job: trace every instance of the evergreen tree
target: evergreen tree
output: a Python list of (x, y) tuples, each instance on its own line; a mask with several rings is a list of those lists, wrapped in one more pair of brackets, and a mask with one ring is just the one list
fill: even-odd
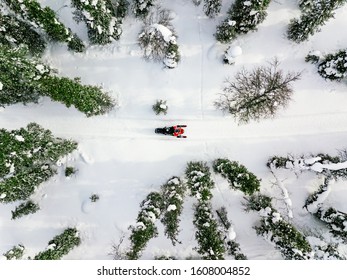
[(267, 15), (266, 9), (270, 3), (270, 0), (236, 0), (229, 10), (227, 18), (217, 27), (217, 31), (215, 35), (217, 40), (223, 43), (227, 43), (231, 41), (241, 34), (245, 34), (251, 31), (256, 30), (258, 24), (264, 21)]
[(71, 79), (63, 77), (58, 77), (53, 75), (53, 71), (46, 65), (40, 62), (37, 58), (28, 56), (27, 50), (20, 48), (10, 49), (0, 45), (0, 80), (1, 84), (0, 93), (0, 106), (9, 105), (17, 103), (24, 103), (37, 102), (40, 96), (48, 96), (54, 100), (64, 103), (69, 108), (72, 104), (79, 110), (89, 116), (97, 115), (106, 113), (114, 107), (115, 102), (108, 94), (103, 92), (100, 87), (82, 85), (79, 79)]
[(71, 50), (78, 52), (83, 52), (85, 47), (81, 39), (77, 37), (77, 35), (72, 33), (71, 29), (64, 26), (64, 24), (59, 21), (55, 13), (52, 9), (48, 7), (42, 8), (40, 4), (35, 0), (3, 0), (15, 13), (19, 14), (22, 18), (31, 22), (35, 26), (42, 28), (52, 41), (59, 42), (65, 42)]
[(130, 241), (131, 241), (130, 250), (126, 254), (127, 259), (134, 260), (139, 259), (149, 240), (157, 236), (158, 232), (157, 228), (155, 225), (156, 220), (159, 219), (163, 209), (163, 199), (161, 194), (156, 192), (151, 192), (146, 198), (146, 199), (142, 201), (140, 205), (141, 209), (139, 213), (136, 221), (136, 225), (130, 227), (131, 232)]
[(190, 190), (191, 196), (196, 196), (198, 200), (207, 201), (211, 199), (212, 197), (211, 189), (214, 187), (214, 183), (210, 177), (211, 175), (209, 168), (205, 162), (188, 162), (185, 173), (187, 178), (187, 185)]
[[(56, 173), (56, 163), (58, 159), (70, 153), (77, 148), (77, 143), (75, 142), (54, 137), (50, 131), (45, 129), (34, 123), (30, 123), (27, 127), (16, 130), (8, 131), (4, 129), (0, 129), (0, 202), (8, 203), (18, 200), (24, 200), (28, 198), (42, 182), (46, 181)], [(25, 212), (28, 205), (25, 204), (20, 207), (21, 212)], [(30, 210), (36, 208), (29, 205)]]
[(18, 246), (13, 246), (13, 248), (8, 251), (7, 252), (2, 255), (5, 256), (7, 260), (18, 260), (22, 258), (24, 253), (25, 247), (23, 245), (19, 244)]
[(161, 189), (162, 191), (162, 195), (164, 202), (163, 219), (162, 217), (161, 221), (164, 225), (165, 229), (165, 233), (167, 237), (171, 240), (173, 245), (174, 245), (178, 242), (177, 237), (179, 233), (179, 228), (180, 216), (182, 212), (183, 208), (183, 201), (185, 193), (186, 188), (182, 181), (177, 177), (173, 177), (164, 184)]
[(320, 62), (318, 65), (318, 72), (323, 78), (331, 80), (335, 80), (340, 81), (345, 78), (347, 77), (347, 50), (339, 50), (337, 53), (331, 54), (326, 55)]
[(223, 177), (227, 179), (229, 183), (232, 188), (241, 190), (243, 192), (248, 195), (252, 195), (255, 192), (259, 191), (260, 187), (260, 180), (252, 173), (248, 171), (246, 167), (242, 165), (235, 161), (231, 161), (227, 159), (218, 159), (213, 162), (213, 168), (215, 172), (220, 173)]
[(17, 103), (25, 103), (37, 102), (41, 94), (40, 85), (40, 81), (45, 77), (51, 73), (51, 69), (47, 66), (43, 64), (36, 58), (28, 56), (28, 51), (23, 48), (10, 48), (0, 45), (0, 81), (2, 85), (0, 92), (0, 106), (10, 105)]
[(301, 0), (299, 4), (302, 14), (299, 19), (292, 19), (290, 23), (288, 28), (287, 35), (288, 39), (298, 43), (302, 42), (308, 39), (310, 35), (312, 35), (320, 30), (320, 26), (324, 25), (329, 19), (334, 17), (335, 10), (343, 5), (347, 2), (346, 0)]
[(204, 8), (203, 8), (206, 15), (212, 18), (213, 18), (219, 14), (221, 9), (222, 4), (222, 0), (204, 0)]
[(39, 254), (34, 257), (35, 260), (57, 260), (61, 259), (64, 255), (68, 254), (75, 246), (79, 246), (81, 242), (81, 240), (79, 236), (79, 232), (74, 228), (66, 228), (63, 233), (54, 237), (48, 244), (48, 249), (39, 253)]
[(201, 200), (195, 207), (194, 218), (193, 222), (197, 229), (195, 236), (199, 246), (198, 245), (197, 251), (202, 257), (203, 259), (212, 260), (219, 260), (224, 259), (225, 248), (221, 232), (218, 229), (218, 224), (213, 216), (212, 212), (212, 208), (210, 202)]
[(133, 10), (136, 17), (143, 18), (145, 18), (149, 14), (151, 9), (154, 5), (155, 4), (155, 0), (134, 0), (133, 6)]
[(143, 50), (145, 59), (159, 61), (163, 61), (166, 67), (171, 69), (177, 67), (180, 57), (179, 48), (176, 41), (177, 37), (175, 30), (171, 22), (172, 18), (168, 10), (158, 8), (153, 12), (149, 15), (145, 21), (145, 25), (139, 35), (138, 40), (140, 46)]
[(28, 202), (22, 203), (18, 206), (16, 208), (13, 212), (12, 210), (12, 219), (16, 219), (25, 215), (27, 215), (32, 214), (36, 212), (40, 209), (38, 205), (32, 201), (30, 199)]
[(41, 36), (41, 35), (34, 30), (31, 25), (22, 20), (19, 19), (12, 15), (4, 15), (0, 13), (0, 44), (4, 45), (8, 47), (18, 47), (22, 46), (28, 48), (29, 52), (34, 55), (40, 55), (45, 51), (46, 43)]
[(72, 0), (72, 4), (76, 9), (81, 17), (86, 23), (88, 30), (88, 35), (90, 40), (92, 44), (105, 44), (110, 43), (112, 39), (118, 40), (122, 32), (120, 25), (121, 21), (121, 18), (117, 18), (116, 11), (111, 1), (112, 0), (101, 0), (88, 2), (81, 0)]
[(299, 79), (301, 74), (291, 72), (284, 75), (283, 71), (278, 68), (279, 63), (276, 59), (267, 67), (261, 66), (254, 69), (250, 72), (244, 69), (237, 73), (234, 81), (227, 80), (222, 94), (220, 94), (220, 99), (215, 102), (215, 106), (219, 109), (226, 111), (232, 115), (238, 120), (239, 124), (243, 123), (247, 123), (251, 120), (257, 120), (276, 117), (275, 116), (278, 110), (287, 106), (293, 93), (291, 83)]

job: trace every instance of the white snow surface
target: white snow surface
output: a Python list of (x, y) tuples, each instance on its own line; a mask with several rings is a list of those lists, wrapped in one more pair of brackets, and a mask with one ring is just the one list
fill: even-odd
[[(164, 69), (161, 63), (145, 61), (136, 42), (142, 23), (128, 16), (123, 23), (123, 33), (119, 41), (105, 46), (89, 46), (84, 54), (69, 52), (64, 44), (50, 45), (44, 57), (63, 76), (80, 77), (83, 83), (101, 86), (119, 101), (119, 107), (106, 115), (88, 118), (76, 110), (44, 98), (37, 104), (7, 106), (0, 113), (0, 128), (11, 130), (26, 126), (30, 122), (37, 122), (58, 137), (75, 139), (79, 144), (79, 150), (60, 167), (56, 176), (40, 186), (31, 198), (40, 205), (40, 212), (11, 221), (11, 212), (19, 203), (0, 204), (0, 255), (20, 243), (25, 246), (25, 257), (32, 257), (47, 247), (48, 241), (68, 227), (75, 227), (80, 231), (81, 244), (66, 255), (63, 259), (113, 259), (109, 252), (124, 232), (129, 238), (128, 226), (136, 224), (141, 202), (152, 191), (160, 191), (160, 186), (173, 176), (183, 176), (187, 161), (212, 161), (220, 156), (239, 161), (261, 179), (261, 191), (271, 194), (275, 191), (271, 184), (273, 178), (266, 164), (269, 157), (275, 155), (328, 153), (334, 155), (336, 151), (346, 148), (347, 129), (346, 84), (326, 81), (317, 74), (316, 66), (303, 61), (310, 50), (319, 50), (323, 54), (347, 47), (347, 37), (339, 34), (347, 25), (347, 6), (336, 11), (335, 19), (330, 20), (307, 42), (296, 44), (287, 40), (285, 34), (289, 21), (298, 11), (296, 1), (271, 1), (266, 20), (258, 26), (258, 31), (237, 37), (233, 43), (242, 46), (243, 55), (238, 57), (237, 65), (224, 65), (221, 61), (227, 46), (216, 42), (214, 36), (216, 26), (225, 17), (231, 1), (224, 1), (221, 17), (210, 19), (203, 14), (202, 5), (196, 7), (191, 0), (162, 0), (161, 6), (171, 10), (177, 15), (173, 21), (181, 53), (181, 60), (175, 69)], [(230, 117), (216, 110), (213, 105), (227, 77), (231, 78), (242, 68), (251, 69), (271, 61), (276, 55), (283, 71), (302, 71), (302, 78), (293, 84), (294, 94), (291, 103), (273, 119), (239, 125)], [(257, 213), (243, 211), (243, 196), (240, 192), (232, 191), (224, 179), (213, 175), (216, 185), (213, 191), (212, 205), (214, 209), (225, 206), (234, 226), (236, 239), (248, 259), (282, 259), (281, 254), (252, 229), (261, 220)], [(277, 173), (279, 180), (286, 179), (285, 184), (293, 213), (293, 223), (300, 228), (315, 232), (328, 231), (319, 223), (301, 206), (317, 184), (317, 175), (312, 172), (297, 175), (286, 170)], [(194, 237), (193, 208), (196, 198), (187, 196), (183, 206), (178, 239), (183, 242), (174, 247), (165, 236), (163, 227), (159, 227), (159, 236), (149, 242), (141, 258), (153, 259), (156, 252), (164, 252), (183, 259), (196, 254), (193, 249), (197, 244)], [(346, 213), (347, 189), (342, 182), (335, 184), (325, 202)], [(186, 140), (154, 134), (154, 128), (186, 123)], [(70, 7), (59, 10), (59, 19), (86, 41), (88, 33), (83, 25), (73, 22)], [(156, 116), (151, 109), (157, 99), (166, 99), (169, 106), (167, 115)], [(56, 11), (63, 5), (70, 5), (68, 0), (59, 1), (39, 0), (45, 6), (50, 6)], [(64, 175), (65, 165), (73, 166), (79, 171), (68, 180)], [(93, 192), (101, 196), (100, 200), (90, 204), (89, 197)], [(123, 246), (130, 245), (126, 238)]]

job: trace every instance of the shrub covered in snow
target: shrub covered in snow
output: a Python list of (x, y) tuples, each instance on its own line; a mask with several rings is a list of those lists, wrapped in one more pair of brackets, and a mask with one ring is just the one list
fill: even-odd
[(330, 229), (330, 231), (335, 237), (340, 238), (344, 241), (342, 242), (347, 242), (347, 214), (337, 210), (332, 207), (327, 207), (322, 206), (318, 210), (314, 215), (321, 220), (327, 224), (327, 225)]
[(154, 5), (155, 4), (155, 0), (134, 0), (133, 3), (133, 9), (135, 16), (141, 18), (145, 18), (150, 13), (151, 9)]
[(204, 0), (204, 5), (203, 9), (206, 15), (212, 18), (213, 18), (219, 14), (221, 9), (222, 4), (222, 0)]
[(118, 40), (122, 32), (120, 25), (122, 19), (116, 17), (114, 6), (112, 4), (111, 0), (93, 0), (89, 1), (81, 0), (72, 0), (71, 2), (73, 7), (76, 8), (77, 12), (80, 16), (85, 22), (87, 26), (89, 39), (92, 44), (105, 44), (110, 43), (112, 39)]
[(135, 226), (130, 226), (131, 233), (130, 240), (131, 241), (130, 250), (126, 254), (127, 259), (134, 260), (139, 258), (147, 245), (148, 241), (158, 235), (158, 231), (155, 225), (156, 220), (160, 217), (163, 207), (163, 199), (161, 194), (156, 192), (151, 192), (146, 198), (140, 205), (141, 209), (138, 215)]
[(223, 238), (221, 233), (218, 229), (218, 224), (212, 213), (212, 208), (210, 202), (206, 201), (200, 200), (195, 207), (194, 218), (193, 222), (197, 230), (195, 234), (195, 237), (198, 243), (197, 252), (201, 255), (203, 259), (212, 260), (219, 260), (224, 259), (225, 248)]
[(214, 187), (214, 183), (211, 178), (210, 170), (206, 163), (207, 162), (188, 162), (185, 172), (187, 179), (187, 184), (190, 190), (191, 195), (197, 197), (198, 200), (207, 201), (212, 197), (211, 189)]
[(303, 42), (308, 39), (310, 35), (312, 35), (320, 30), (320, 26), (324, 25), (329, 19), (334, 17), (335, 10), (345, 4), (347, 0), (300, 0), (299, 4), (302, 14), (299, 19), (296, 18), (291, 20), (288, 29), (287, 34), (287, 38), (297, 43)]
[(330, 192), (330, 188), (329, 186), (331, 179), (330, 177), (325, 177), (324, 180), (324, 184), (320, 185), (318, 190), (313, 193), (309, 195), (305, 202), (304, 208), (306, 208), (310, 213), (314, 213), (318, 210), (320, 206), (324, 201), (327, 197)]
[(24, 200), (28, 198), (42, 182), (45, 182), (55, 174), (55, 166), (59, 158), (70, 153), (77, 148), (78, 143), (54, 137), (50, 131), (44, 129), (35, 123), (31, 123), (25, 128), (9, 131), (1, 128), (0, 133), (0, 202), (12, 202), (18, 200)]
[(64, 255), (68, 254), (73, 248), (80, 245), (81, 241), (80, 237), (79, 236), (79, 232), (74, 228), (66, 228), (63, 233), (54, 237), (50, 242), (49, 240), (48, 246), (46, 250), (41, 252), (34, 257), (35, 260), (57, 260), (61, 259)]
[(15, 246), (11, 249), (5, 253), (3, 254), (6, 258), (8, 260), (18, 260), (22, 258), (24, 253), (25, 247), (23, 245), (19, 244), (18, 246)]
[(312, 236), (308, 236), (307, 239), (311, 246), (313, 250), (313, 259), (320, 260), (346, 260), (346, 255), (342, 254), (339, 250), (339, 245), (335, 243), (328, 243), (323, 240), (320, 239)]
[(267, 207), (272, 208), (271, 201), (272, 199), (268, 196), (258, 193), (256, 193), (250, 196), (246, 197), (245, 198), (245, 203), (242, 205), (245, 207), (245, 211), (247, 211), (247, 212), (251, 210), (255, 211), (259, 211), (262, 209), (269, 208)]
[(229, 10), (227, 18), (218, 26), (217, 25), (217, 30), (215, 35), (217, 40), (223, 43), (227, 43), (231, 41), (241, 34), (245, 34), (251, 31), (256, 30), (258, 24), (264, 21), (267, 15), (266, 10), (271, 0), (236, 0)]
[(178, 46), (176, 41), (177, 37), (175, 30), (171, 23), (172, 18), (169, 11), (164, 9), (158, 9), (151, 14), (145, 21), (145, 25), (139, 35), (138, 40), (140, 46), (143, 50), (145, 59), (159, 61), (163, 61), (164, 65), (168, 68), (175, 68), (180, 60), (180, 55)]
[(19, 19), (12, 15), (2, 15), (0, 12), (0, 44), (10, 47), (17, 47), (22, 46), (28, 48), (29, 52), (34, 55), (40, 55), (45, 51), (46, 43), (39, 33), (34, 30), (31, 25), (22, 20)]
[(162, 114), (166, 115), (167, 113), (168, 108), (167, 101), (165, 100), (157, 100), (155, 104), (152, 107), (152, 108), (156, 115)]
[(229, 64), (231, 65), (235, 63), (236, 59), (236, 57), (240, 56), (242, 54), (242, 50), (240, 46), (231, 46), (225, 51), (223, 61), (225, 64)]
[(64, 77), (48, 76), (41, 80), (41, 90), (43, 94), (49, 96), (52, 100), (60, 102), (64, 104), (68, 107), (72, 105), (78, 110), (84, 113), (87, 117), (104, 114), (108, 112), (114, 108), (115, 104), (115, 100), (109, 95), (102, 90), (101, 87), (81, 84), (80, 80), (79, 78), (71, 79)]
[(229, 113), (235, 117), (239, 123), (247, 123), (251, 120), (257, 120), (275, 117), (278, 110), (287, 106), (293, 93), (292, 83), (300, 78), (300, 73), (291, 72), (284, 74), (282, 70), (278, 69), (279, 63), (276, 58), (269, 66), (261, 66), (254, 69), (250, 72), (244, 69), (238, 72), (233, 80), (227, 79), (222, 93), (219, 94), (219, 100), (215, 101), (216, 108)]
[(12, 211), (12, 219), (16, 219), (22, 217), (22, 216), (32, 214), (36, 212), (40, 209), (38, 204), (34, 203), (33, 201), (29, 200), (28, 202), (22, 203), (16, 207), (14, 211)]
[(182, 181), (177, 177), (173, 177), (164, 184), (161, 189), (162, 195), (164, 201), (163, 208), (163, 216), (161, 222), (164, 224), (166, 236), (171, 240), (173, 245), (175, 245), (177, 241), (177, 236), (179, 233), (179, 228), (180, 216), (182, 212), (183, 208), (183, 201), (185, 194), (186, 188)]
[(50, 38), (51, 40), (59, 42), (66, 42), (71, 50), (78, 52), (82, 52), (85, 47), (81, 39), (77, 37), (77, 35), (72, 33), (70, 29), (64, 26), (64, 24), (59, 21), (55, 13), (51, 8), (47, 7), (42, 8), (38, 2), (34, 0), (3, 0), (13, 11), (22, 16), (22, 18), (29, 21), (36, 27), (42, 28)]
[(327, 55), (322, 59), (318, 65), (318, 72), (323, 78), (331, 80), (335, 80), (339, 81), (347, 77), (347, 50), (341, 50), (336, 53)]
[(213, 168), (215, 172), (219, 173), (228, 180), (230, 187), (240, 190), (249, 196), (255, 192), (259, 191), (260, 187), (260, 180), (252, 173), (248, 171), (246, 167), (242, 165), (235, 161), (231, 161), (227, 159), (218, 159), (213, 162)]

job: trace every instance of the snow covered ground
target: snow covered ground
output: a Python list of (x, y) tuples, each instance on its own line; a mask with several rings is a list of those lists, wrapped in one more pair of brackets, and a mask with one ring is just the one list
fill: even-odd
[[(165, 69), (162, 64), (144, 61), (136, 39), (142, 23), (128, 17), (123, 24), (124, 32), (119, 41), (103, 47), (89, 47), (84, 54), (69, 53), (64, 46), (50, 46), (44, 58), (63, 75), (81, 77), (82, 82), (101, 86), (119, 99), (119, 107), (107, 115), (88, 118), (73, 108), (68, 108), (44, 98), (38, 104), (16, 105), (0, 109), (0, 128), (13, 129), (25, 126), (30, 122), (35, 122), (52, 131), (55, 136), (75, 139), (79, 144), (79, 149), (68, 161), (79, 170), (77, 175), (67, 180), (62, 167), (58, 175), (38, 188), (32, 199), (40, 205), (41, 211), (17, 220), (11, 220), (11, 212), (18, 203), (0, 204), (0, 254), (21, 242), (26, 248), (25, 256), (32, 256), (45, 249), (48, 241), (68, 226), (75, 226), (81, 232), (82, 244), (66, 255), (64, 259), (111, 259), (111, 247), (124, 234), (129, 236), (128, 226), (135, 223), (140, 203), (150, 191), (155, 191), (172, 176), (183, 176), (187, 161), (198, 160), (210, 162), (219, 157), (237, 160), (262, 179), (261, 190), (278, 197), (280, 190), (273, 187), (274, 177), (266, 166), (267, 159), (273, 155), (280, 155), (324, 152), (335, 155), (337, 151), (346, 148), (347, 128), (347, 83), (327, 82), (318, 75), (315, 66), (305, 62), (304, 58), (310, 50), (318, 50), (325, 54), (347, 47), (345, 27), (347, 23), (347, 6), (338, 10), (335, 17), (308, 41), (298, 45), (287, 40), (285, 34), (289, 20), (299, 14), (296, 1), (272, 1), (266, 19), (255, 32), (240, 37), (231, 44), (241, 46), (243, 53), (233, 66), (222, 64), (222, 56), (228, 45), (217, 43), (213, 35), (219, 22), (223, 19), (232, 1), (223, 1), (222, 15), (214, 19), (207, 18), (200, 7), (194, 6), (191, 0), (162, 0), (162, 7), (172, 10), (175, 17), (172, 22), (177, 32), (182, 59), (176, 69)], [(224, 79), (232, 76), (243, 67), (248, 69), (265, 64), (276, 56), (280, 59), (282, 69), (290, 71), (302, 71), (302, 78), (294, 84), (294, 97), (287, 109), (280, 111), (276, 118), (239, 126), (233, 119), (214, 109), (213, 102), (222, 88)], [(259, 219), (257, 213), (244, 213), (242, 193), (230, 190), (225, 180), (214, 174), (215, 185), (212, 202), (214, 208), (226, 206), (242, 250), (249, 259), (282, 259), (281, 253), (251, 229)], [(322, 181), (316, 175), (304, 173), (298, 176), (288, 171), (277, 174), (287, 190), (293, 205), (293, 224), (303, 232), (319, 232), (320, 227), (302, 207), (308, 194), (315, 190)], [(182, 258), (196, 255), (193, 249), (195, 245), (192, 204), (196, 201), (189, 197), (184, 205), (179, 238), (183, 243), (173, 247), (159, 226), (159, 237), (150, 241), (142, 259), (152, 259), (156, 256), (166, 254)], [(87, 39), (85, 27), (72, 22), (70, 8), (59, 8), (71, 1), (40, 0), (42, 4), (51, 6), (60, 16), (61, 20), (83, 39)], [(347, 190), (345, 181), (334, 184), (327, 202), (346, 213)], [(178, 139), (154, 134), (154, 128), (175, 124), (187, 124), (187, 139)], [(169, 109), (167, 116), (156, 116), (151, 109), (157, 98), (167, 100)], [(100, 196), (99, 202), (91, 203), (89, 198), (94, 192)]]

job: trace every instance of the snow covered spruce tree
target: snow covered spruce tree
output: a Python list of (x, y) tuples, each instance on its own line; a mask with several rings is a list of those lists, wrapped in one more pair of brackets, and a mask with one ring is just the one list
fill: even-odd
[(247, 123), (251, 120), (259, 121), (260, 119), (273, 118), (279, 109), (287, 106), (293, 93), (292, 83), (300, 78), (300, 73), (291, 72), (284, 74), (282, 70), (278, 68), (280, 62), (276, 59), (267, 66), (261, 66), (254, 69), (250, 72), (245, 69), (238, 72), (233, 80), (227, 79), (223, 92), (219, 94), (220, 98), (215, 103), (216, 108), (229, 113), (235, 117), (239, 124)]
[(19, 260), (23, 257), (25, 248), (22, 244), (18, 244), (18, 246), (13, 246), (10, 250), (3, 254), (3, 256), (5, 256), (7, 260)]
[(171, 23), (172, 18), (169, 11), (164, 9), (158, 8), (148, 16), (145, 20), (145, 24), (142, 30), (139, 35), (138, 40), (140, 46), (144, 52), (144, 58), (148, 60), (162, 61), (167, 68), (171, 69), (177, 67), (180, 57), (179, 48), (176, 41), (177, 37), (176, 33), (172, 24)]
[(202, 256), (202, 259), (211, 260), (219, 260), (224, 259), (225, 248), (222, 235), (219, 229), (218, 224), (212, 213), (212, 207), (210, 202), (201, 200), (195, 205), (194, 219), (193, 223), (197, 229), (195, 236), (198, 243), (198, 248), (196, 248), (197, 252)]
[(173, 177), (163, 185), (161, 189), (163, 200), (163, 208), (164, 208), (161, 221), (164, 225), (165, 229), (165, 234), (171, 241), (174, 246), (177, 242), (180, 243), (177, 239), (177, 235), (179, 234), (179, 228), (180, 216), (182, 212), (183, 208), (183, 201), (185, 194), (186, 188), (182, 181), (177, 177)]
[(203, 9), (206, 15), (209, 17), (213, 18), (219, 14), (221, 9), (222, 4), (222, 0), (204, 0), (204, 5)]
[(115, 102), (108, 94), (103, 92), (101, 88), (94, 86), (82, 85), (79, 79), (72, 79), (55, 76), (51, 68), (43, 63), (37, 57), (30, 57), (27, 50), (22, 48), (14, 48), (10, 49), (0, 45), (0, 80), (1, 84), (0, 93), (0, 106), (10, 105), (17, 103), (24, 103), (37, 102), (40, 96), (47, 96), (56, 101), (63, 102), (68, 108), (72, 105), (88, 116), (103, 114), (109, 111), (115, 106)]
[(41, 183), (46, 181), (56, 173), (56, 162), (62, 157), (74, 151), (77, 147), (76, 142), (59, 138), (55, 138), (49, 130), (46, 130), (34, 123), (30, 123), (27, 127), (16, 130), (8, 131), (4, 129), (0, 129), (0, 202), (7, 203), (27, 199)]
[(312, 35), (320, 30), (320, 26), (324, 25), (329, 19), (334, 17), (335, 11), (337, 9), (343, 5), (347, 2), (346, 0), (302, 0), (298, 3), (302, 13), (299, 19), (296, 18), (291, 20), (288, 29), (287, 34), (287, 38), (297, 43), (305, 41)]
[(136, 224), (135, 226), (130, 226), (131, 233), (130, 240), (131, 243), (129, 251), (126, 254), (127, 259), (134, 260), (139, 259), (149, 240), (157, 236), (158, 232), (157, 228), (155, 225), (156, 220), (159, 219), (163, 209), (163, 198), (161, 194), (156, 192), (152, 192), (147, 195), (146, 199), (142, 201), (140, 205), (141, 209), (137, 217)]
[(240, 190), (249, 196), (255, 192), (259, 191), (260, 187), (260, 180), (244, 166), (235, 161), (231, 161), (227, 159), (218, 159), (213, 162), (213, 168), (215, 172), (220, 173), (223, 177), (227, 179), (231, 188)]
[(271, 0), (236, 0), (229, 10), (227, 18), (218, 26), (217, 25), (217, 30), (215, 35), (217, 40), (223, 43), (227, 43), (232, 41), (234, 39), (239, 35), (248, 33), (248, 32), (256, 30), (258, 24), (264, 21), (267, 15), (266, 10)]
[(60, 22), (55, 13), (51, 8), (47, 7), (42, 8), (38, 2), (34, 0), (4, 0), (8, 7), (18, 14), (24, 19), (27, 20), (33, 24), (33, 26), (43, 29), (48, 36), (52, 41), (59, 42), (63, 42), (67, 43), (69, 49), (78, 52), (83, 52), (85, 47), (81, 39), (77, 35), (72, 33), (71, 29), (66, 27), (63, 23)]
[(236, 238), (236, 234), (233, 228), (232, 224), (229, 220), (227, 214), (228, 214), (225, 207), (221, 207), (220, 209), (216, 210), (217, 215), (219, 224), (222, 229), (220, 231), (223, 233), (224, 237), (224, 242), (227, 254), (234, 257), (235, 260), (245, 260), (247, 259), (246, 255), (243, 254), (240, 248), (240, 244), (235, 241)]
[(344, 243), (347, 242), (347, 214), (343, 212), (337, 210), (332, 207), (327, 207), (321, 206), (316, 213), (314, 213), (315, 216), (327, 224), (327, 225), (330, 229), (330, 231), (336, 238), (340, 238)]
[(187, 178), (187, 185), (190, 191), (191, 196), (195, 196), (199, 200), (209, 201), (212, 197), (211, 189), (214, 187), (214, 183), (211, 178), (211, 174), (209, 168), (205, 162), (197, 161), (199, 162), (188, 162), (185, 173)]
[(213, 216), (212, 207), (210, 201), (212, 197), (211, 189), (214, 187), (214, 183), (210, 177), (211, 174), (206, 162), (188, 162), (186, 170), (187, 184), (191, 195), (196, 197), (198, 201), (195, 205), (194, 220), (193, 222), (196, 228), (195, 237), (198, 243), (197, 252), (205, 259), (211, 260), (224, 259), (224, 254), (225, 250), (223, 238), (221, 231), (219, 229), (217, 221)]
[(17, 206), (13, 212), (12, 210), (12, 219), (16, 219), (22, 217), (22, 216), (32, 214), (36, 212), (40, 209), (38, 205), (39, 204), (37, 204), (30, 200), (28, 200), (28, 201)]
[(66, 228), (63, 233), (54, 237), (50, 242), (49, 240), (48, 246), (46, 250), (41, 252), (34, 257), (35, 260), (57, 260), (61, 259), (64, 255), (68, 254), (73, 248), (80, 245), (81, 241), (80, 237), (79, 236), (79, 232), (74, 228)]
[(8, 47), (17, 47), (22, 46), (28, 48), (29, 52), (33, 55), (40, 55), (45, 51), (46, 43), (40, 34), (35, 31), (32, 26), (24, 21), (19, 19), (12, 15), (4, 15), (0, 13), (0, 44), (4, 45)]
[(92, 44), (101, 44), (101, 45), (110, 43), (112, 39), (118, 40), (122, 32), (120, 25), (122, 18), (117, 18), (116, 11), (111, 1), (112, 0), (94, 0), (90, 1), (80, 0), (72, 0), (71, 2), (73, 7), (76, 8), (75, 15), (83, 20), (86, 24), (88, 29), (88, 33), (89, 39)]
[(323, 78), (331, 80), (335, 80), (340, 81), (343, 79), (347, 77), (347, 50), (339, 50), (339, 51), (333, 54), (329, 54), (319, 61), (318, 68), (318, 72)]
[(301, 260), (310, 258), (312, 249), (311, 249), (310, 245), (304, 236), (292, 225), (284, 220), (281, 216), (271, 205), (271, 198), (267, 196), (259, 194), (255, 194), (246, 198), (246, 211), (253, 210), (258, 212), (261, 218), (259, 225), (255, 227), (256, 232), (272, 243), (278, 248), (285, 259), (292, 260)]
[(133, 3), (133, 11), (136, 17), (143, 18), (147, 17), (155, 3), (155, 0), (134, 0)]

